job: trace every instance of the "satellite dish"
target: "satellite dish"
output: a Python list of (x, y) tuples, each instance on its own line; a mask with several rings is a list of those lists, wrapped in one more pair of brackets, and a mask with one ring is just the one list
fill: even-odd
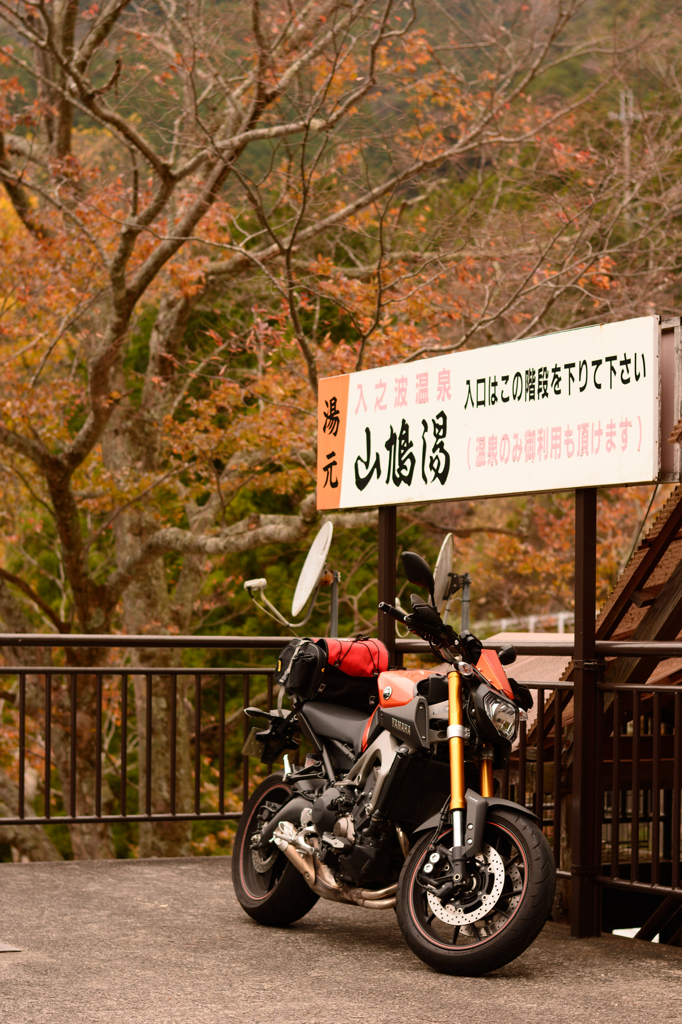
[(299, 577), (292, 602), (292, 615), (294, 619), (299, 615), (318, 585), (325, 571), (326, 560), (332, 540), (333, 528), (331, 522), (327, 522), (321, 528), (312, 544)]
[(450, 588), (450, 574), (452, 570), (454, 555), (454, 541), (452, 533), (448, 533), (441, 546), (434, 573), (434, 601), (436, 609), (441, 613), (445, 604), (447, 595)]

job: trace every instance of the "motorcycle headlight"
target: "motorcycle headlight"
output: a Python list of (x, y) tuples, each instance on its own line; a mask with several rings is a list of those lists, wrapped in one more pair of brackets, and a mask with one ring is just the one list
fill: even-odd
[(484, 706), (488, 716), (498, 733), (508, 741), (512, 743), (516, 735), (518, 723), (518, 709), (509, 701), (497, 694), (487, 693), (484, 699)]

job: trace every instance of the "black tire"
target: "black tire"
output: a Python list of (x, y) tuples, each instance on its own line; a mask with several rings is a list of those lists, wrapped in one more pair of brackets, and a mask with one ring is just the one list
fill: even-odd
[(506, 809), (490, 811), (485, 830), (483, 852), (478, 860), (469, 862), (470, 870), (477, 875), (477, 891), (460, 900), (444, 904), (434, 899), (420, 883), (418, 876), (435, 840), (448, 848), (451, 844), (451, 831), (427, 834), (417, 841), (404, 864), (399, 881), (396, 907), (399, 924), (409, 946), (421, 960), (439, 972), (456, 975), (479, 976), (503, 966), (518, 957), (536, 938), (551, 912), (556, 882), (555, 865), (550, 847), (539, 826), (525, 815)]
[(257, 922), (266, 926), (284, 927), (300, 919), (312, 908), (319, 898), (309, 887), (300, 873), (281, 851), (271, 844), (265, 857), (262, 852), (251, 849), (251, 836), (257, 829), (258, 817), (265, 803), (282, 806), (292, 795), (291, 787), (278, 772), (270, 776), (258, 786), (245, 805), (235, 839), (232, 861), (232, 879), (238, 901), (247, 914)]

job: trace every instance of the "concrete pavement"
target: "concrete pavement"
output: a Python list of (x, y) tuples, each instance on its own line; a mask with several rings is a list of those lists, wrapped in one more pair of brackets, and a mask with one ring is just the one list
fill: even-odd
[(0, 952), (0, 1024), (176, 1024), (340, 1024), (361, 1021), (371, 1024), (628, 1024), (682, 1022), (682, 950), (612, 936), (580, 941), (571, 939), (566, 927), (549, 923), (535, 944), (514, 963), (482, 979), (464, 979), (439, 976), (416, 959), (402, 940), (393, 911), (375, 912), (320, 901), (303, 921), (285, 931), (259, 927), (242, 913), (233, 894), (227, 857), (170, 860), (40, 864), (0, 864), (0, 943), (20, 946), (22, 952)]

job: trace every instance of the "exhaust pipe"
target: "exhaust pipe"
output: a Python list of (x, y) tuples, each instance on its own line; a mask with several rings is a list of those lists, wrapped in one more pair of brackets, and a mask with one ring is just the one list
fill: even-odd
[(396, 899), (394, 896), (393, 898), (381, 900), (377, 899), (373, 900), (365, 900), (357, 898), (353, 898), (352, 902), (361, 907), (368, 909), (382, 910), (393, 909), (396, 904)]
[(394, 908), (396, 904), (397, 883), (380, 890), (373, 890), (354, 888), (349, 893), (354, 903), (367, 909), (374, 909), (381, 910)]
[(303, 840), (291, 822), (281, 821), (275, 829), (272, 840), (303, 876), (310, 888), (321, 897), (331, 901), (356, 905), (369, 909), (392, 909), (396, 903), (397, 883), (378, 891), (344, 886), (336, 881), (328, 867), (315, 859), (316, 848)]
[(316, 875), (314, 862), (312, 856), (300, 852), (291, 844), (282, 841), (275, 838), (274, 841), (278, 847), (292, 863), (303, 876), (308, 884), (313, 889)]

